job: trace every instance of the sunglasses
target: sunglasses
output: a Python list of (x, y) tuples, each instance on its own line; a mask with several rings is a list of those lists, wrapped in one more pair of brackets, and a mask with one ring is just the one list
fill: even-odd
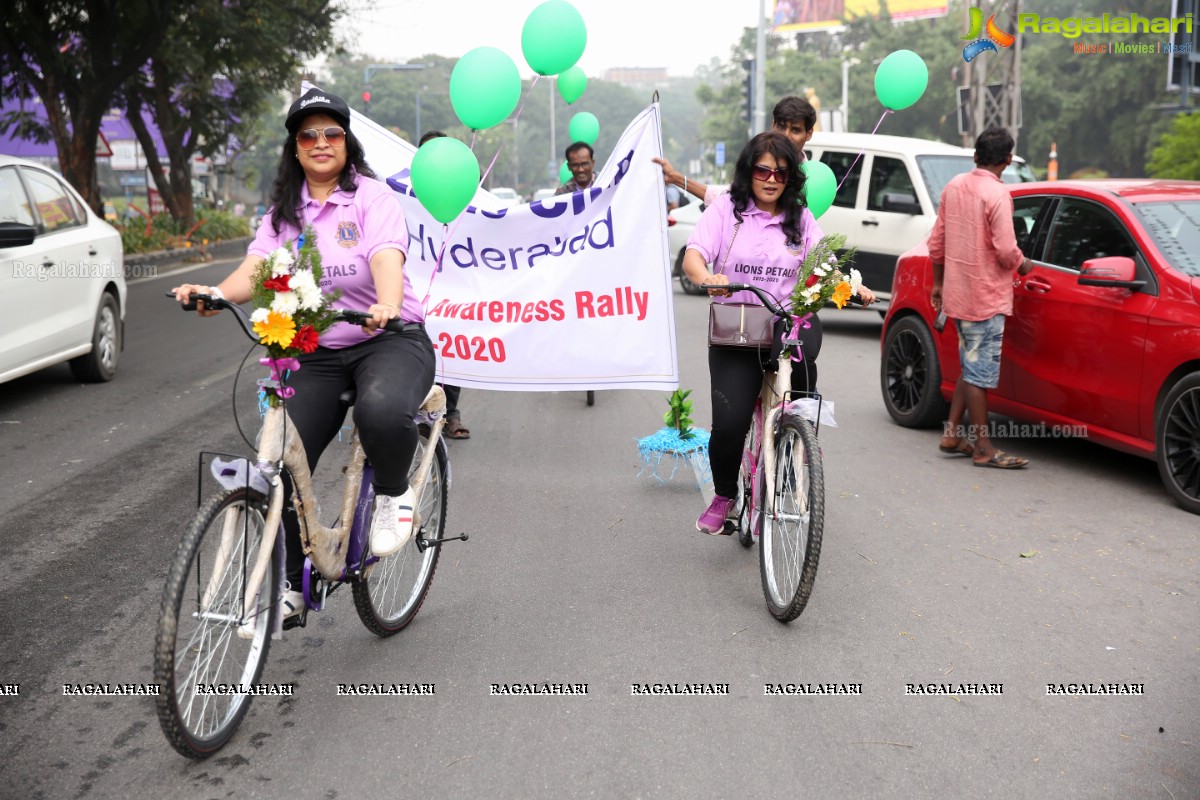
[(766, 182), (773, 176), (778, 183), (786, 183), (789, 177), (790, 169), (786, 168), (782, 168), (772, 169), (768, 167), (760, 165), (755, 165), (752, 169), (751, 173), (753, 178), (762, 182)]
[(300, 150), (312, 150), (322, 138), (332, 147), (340, 147), (345, 144), (346, 132), (342, 127), (331, 126), (323, 129), (317, 129), (313, 128), (300, 130), (295, 137)]

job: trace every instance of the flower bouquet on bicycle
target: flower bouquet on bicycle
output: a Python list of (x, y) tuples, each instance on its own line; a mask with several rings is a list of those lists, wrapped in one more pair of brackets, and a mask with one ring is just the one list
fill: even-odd
[(776, 370), (764, 372), (763, 383), (743, 452), (736, 519), (727, 522), (727, 533), (737, 532), (740, 544), (749, 548), (758, 538), (763, 591), (770, 613), (782, 622), (789, 622), (802, 614), (814, 586), (822, 539), (825, 501), (822, 457), (815, 426), (820, 417), (820, 395), (814, 391), (806, 394), (816, 401), (811, 423), (792, 388), (792, 364), (804, 362), (799, 330), (808, 326), (810, 317), (829, 302), (842, 309), (857, 292), (862, 280), (856, 270), (844, 268), (854, 251), (838, 255), (846, 237), (831, 234), (812, 247), (802, 263), (789, 309), (777, 304), (767, 292), (749, 284), (731, 284), (720, 287), (730, 291), (752, 291), (774, 316), (786, 322), (777, 328), (780, 348)]
[[(332, 308), (336, 296), (322, 293), (320, 258), (311, 228), (299, 239), (297, 251), (280, 247), (258, 265), (251, 282), (253, 314), (214, 293), (188, 293), (192, 310), (200, 300), (206, 310), (228, 310), (251, 340), (267, 349), (268, 377), (259, 381), (264, 417), (254, 460), (236, 455), (201, 453), (222, 488), (203, 499), (178, 548), (166, 580), (155, 646), (155, 675), (160, 687), (157, 716), (169, 741), (182, 755), (204, 759), (227, 743), (247, 711), (272, 641), (286, 628), (305, 624), (308, 613), (322, 610), (330, 593), (349, 583), (359, 617), (367, 628), (379, 636), (394, 635), (409, 624), (423, 603), (437, 565), (444, 530), (449, 474), (448, 448), (441, 440), (445, 409), (444, 391), (434, 383), (416, 415), (417, 445), (407, 479), (416, 499), (412, 510), (414, 537), (395, 551), (382, 556), (372, 551), (369, 534), (375, 501), (371, 470), (355, 427), (350, 437), (339, 516), (332, 526), (323, 525), (304, 446), (286, 407), (295, 393), (288, 378), (303, 366), (299, 358), (316, 350), (320, 334), (338, 321), (366, 327), (372, 316), (364, 312)], [(305, 558), (300, 587), (287, 584), (284, 529), (285, 479), (289, 480)], [(353, 388), (338, 398), (343, 416), (355, 401)], [(395, 318), (382, 328), (403, 334), (409, 324)]]

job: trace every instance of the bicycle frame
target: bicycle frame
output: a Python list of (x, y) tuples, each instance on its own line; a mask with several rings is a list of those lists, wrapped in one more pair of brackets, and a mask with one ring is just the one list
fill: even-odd
[[(274, 550), (281, 525), (284, 497), (282, 471), (287, 468), (293, 483), (293, 502), (299, 518), (301, 544), (306, 555), (325, 581), (337, 583), (365, 572), (375, 560), (367, 557), (368, 514), (373, 494), (369, 482), (363, 479), (369, 468), (355, 427), (352, 432), (343, 490), (340, 523), (333, 528), (320, 523), (320, 509), (303, 445), (287, 413), (285, 401), (266, 410), (254, 467), (271, 487), (262, 542), (244, 585), (242, 619), (250, 619)], [(443, 388), (434, 382), (418, 411), (418, 419), (430, 425), (429, 444), (410, 483), (418, 498), (427, 482), (445, 422), (446, 400)], [(211, 607), (214, 589), (229, 568), (228, 558), (235, 549), (235, 520), (231, 517), (224, 522), (216, 562), (202, 598), (201, 610)], [(197, 299), (204, 301), (209, 308), (229, 309), (251, 340), (258, 340), (243, 309), (227, 301), (200, 294), (192, 295), (192, 310)], [(368, 318), (363, 313), (342, 311), (348, 319), (363, 323)], [(413, 530), (421, 529), (420, 508), (413, 508)], [(277, 638), (281, 629), (271, 633)], [(280, 596), (270, 600), (278, 604)]]
[[(286, 404), (268, 409), (260, 436), (260, 444), (255, 467), (271, 485), (271, 491), (264, 531), (264, 541), (246, 583), (244, 615), (248, 618), (255, 611), (250, 606), (256, 597), (269, 564), (274, 542), (267, 539), (277, 536), (282, 518), (283, 494), (282, 469), (287, 468), (293, 483), (293, 503), (299, 516), (301, 541), (305, 553), (325, 579), (332, 582), (342, 581), (367, 567), (365, 537), (370, 499), (369, 484), (363, 482), (366, 459), (355, 427), (351, 435), (350, 454), (346, 469), (339, 526), (329, 527), (320, 523), (320, 510), (303, 446), (286, 413)], [(418, 497), (428, 477), (445, 421), (445, 397), (443, 389), (435, 383), (419, 410), (432, 420), (429, 442), (411, 484)], [(413, 527), (419, 531), (421, 524), (419, 508), (414, 508)], [(360, 535), (351, 538), (352, 531), (358, 531)]]
[[(742, 498), (748, 509), (746, 518), (755, 536), (758, 531), (757, 517), (764, 509), (758, 507), (759, 492), (762, 486), (774, 486), (776, 474), (775, 453), (775, 439), (781, 419), (787, 408), (787, 399), (794, 394), (791, 387), (793, 353), (801, 349), (799, 340), (788, 339), (785, 327), (783, 342), (773, 379), (769, 373), (765, 374), (752, 421), (752, 430), (758, 433), (756, 446), (743, 450), (743, 467), (748, 470), (751, 477), (750, 496)], [(731, 291), (752, 290), (774, 314), (790, 324), (794, 319), (789, 312), (771, 301), (770, 297), (756, 287), (744, 284), (730, 284), (724, 287)], [(802, 511), (807, 511), (807, 496), (802, 501), (805, 505)], [(772, 508), (766, 508), (767, 513), (773, 513)]]

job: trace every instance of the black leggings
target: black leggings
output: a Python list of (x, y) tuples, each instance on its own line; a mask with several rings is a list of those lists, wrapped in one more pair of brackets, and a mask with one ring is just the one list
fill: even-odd
[[(378, 494), (399, 495), (408, 490), (408, 472), (417, 447), (418, 433), (413, 418), (433, 384), (434, 356), (432, 345), (423, 327), (403, 333), (385, 332), (357, 345), (340, 349), (321, 348), (300, 358), (301, 368), (290, 374), (288, 384), (296, 393), (287, 402), (287, 412), (303, 443), (310, 468), (314, 472), (321, 454), (340, 430), (345, 416), (338, 399), (343, 390), (356, 389), (353, 417), (363, 449), (374, 471), (373, 485)], [(299, 523), (291, 503), (292, 485), (285, 475), (285, 510), (283, 518), (286, 533), (287, 571), (294, 588), (302, 570), (304, 557), (299, 538)]]
[[(774, 370), (775, 359), (770, 358), (764, 363), (766, 353), (728, 348), (709, 348), (709, 361), (711, 385), (712, 427), (709, 448), (709, 457), (716, 494), (728, 498), (736, 497), (741, 456), (753, 417), (754, 407), (761, 389), (764, 371), (769, 367)], [(804, 360), (792, 364), (792, 391), (815, 391), (817, 378), (816, 359), (821, 349), (822, 333), (820, 319), (815, 315), (810, 318), (811, 327), (799, 330)], [(780, 332), (776, 327), (776, 342)], [(774, 355), (778, 356), (778, 343)]]

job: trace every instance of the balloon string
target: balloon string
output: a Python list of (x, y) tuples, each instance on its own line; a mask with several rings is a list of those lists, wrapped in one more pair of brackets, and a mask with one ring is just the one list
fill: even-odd
[(423, 308), (428, 314), (428, 304), (432, 289), (433, 284), (437, 276), (442, 270), (442, 264), (444, 256), (450, 240), (464, 217), (462, 213), (454, 220), (454, 227), (452, 230), (448, 223), (443, 223), (443, 238), (431, 277), (427, 291), (421, 302)]
[[(540, 76), (535, 74), (528, 90), (513, 114), (511, 120), (505, 120), (505, 122), (514, 121), (514, 144), (519, 150), (519, 142), (516, 138), (517, 122), (528, 100), (531, 96)], [(497, 150), (491, 162), (481, 176), (479, 186), (481, 188), (503, 149), (504, 145), (502, 143)], [(477, 132), (473, 132), (471, 148), (473, 152), (475, 141), (475, 136)]]
[[(858, 153), (854, 161), (844, 173), (835, 190), (835, 194), (840, 191), (843, 184), (852, 172), (855, 166), (865, 153), (866, 146), (864, 145), (863, 149)], [(873, 135), (877, 132), (883, 121), (889, 114), (894, 112), (890, 109), (885, 109), (875, 127), (870, 134)]]

